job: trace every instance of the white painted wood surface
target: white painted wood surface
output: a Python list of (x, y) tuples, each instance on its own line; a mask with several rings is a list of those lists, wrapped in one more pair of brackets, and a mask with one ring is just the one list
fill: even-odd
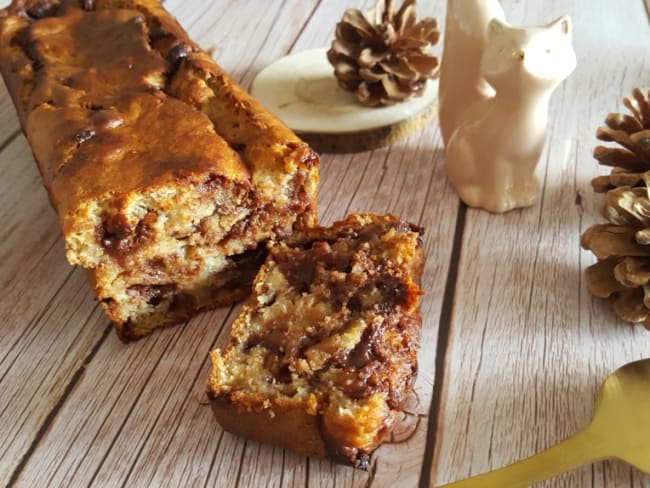
[[(497, 467), (531, 454), (574, 432), (589, 420), (596, 387), (613, 368), (650, 353), (649, 333), (618, 322), (605, 304), (588, 297), (581, 274), (593, 258), (579, 248), (579, 233), (601, 217), (588, 180), (600, 171), (590, 157), (594, 130), (608, 112), (621, 108), (620, 98), (638, 84), (650, 84), (650, 30), (642, 0), (626, 0), (619, 7), (606, 0), (556, 0), (545, 2), (502, 1), (511, 22), (533, 24), (570, 12), (576, 25), (577, 72), (554, 95), (551, 111), (551, 135), (539, 169), (544, 184), (542, 201), (530, 210), (497, 216), (463, 208), (445, 178), (438, 124), (398, 144), (368, 153), (322, 157), (319, 209), (321, 221), (328, 224), (352, 211), (394, 212), (425, 227), (427, 260), (422, 284), (427, 293), (422, 303), (423, 325), (419, 376), (404, 424), (375, 455), (367, 473), (237, 438), (221, 431), (204, 400), (208, 350), (225, 343), (237, 306), (201, 314), (186, 325), (161, 331), (135, 344), (121, 345), (94, 300), (82, 270), (67, 265), (55, 215), (51, 210), (4, 85), (0, 84), (0, 217), (3, 236), (0, 245), (0, 401), (0, 486), (67, 486), (412, 487), (449, 481)], [(166, 6), (201, 45), (212, 50), (214, 57), (246, 87), (261, 68), (287, 53), (330, 44), (335, 24), (347, 6), (370, 7), (373, 0), (166, 0)], [(642, 486), (642, 475), (618, 463), (602, 463), (552, 481), (547, 486)], [(420, 1), (421, 14), (444, 19), (444, 0)], [(577, 206), (576, 191), (584, 196)]]

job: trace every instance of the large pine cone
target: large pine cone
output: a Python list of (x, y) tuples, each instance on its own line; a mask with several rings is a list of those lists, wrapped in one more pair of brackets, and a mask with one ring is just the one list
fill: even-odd
[(650, 90), (646, 96), (640, 89), (635, 89), (631, 98), (624, 99), (625, 105), (633, 114), (609, 114), (605, 122), (607, 126), (598, 128), (597, 136), (600, 140), (618, 143), (621, 147), (597, 146), (594, 151), (594, 156), (601, 164), (614, 167), (610, 175), (597, 177), (591, 182), (596, 192), (605, 192), (604, 216), (609, 220), (608, 224), (594, 225), (582, 235), (581, 242), (583, 247), (592, 251), (599, 261), (587, 269), (587, 286), (593, 295), (610, 299), (616, 314), (624, 320), (634, 323), (642, 323), (650, 330), (650, 104), (649, 100)]
[(368, 106), (389, 105), (401, 102), (414, 95), (421, 95), (428, 79), (436, 77), (438, 72), (438, 60), (435, 56), (428, 54), (428, 49), (439, 40), (439, 32), (436, 20), (430, 17), (416, 22), (416, 0), (405, 0), (395, 15), (393, 9), (392, 0), (379, 0), (375, 8), (368, 14), (372, 21), (357, 9), (350, 9), (345, 12), (343, 17), (336, 27), (336, 38), (327, 54), (329, 62), (333, 65), (339, 86), (345, 90), (355, 93), (361, 103)]
[(603, 141), (617, 143), (622, 147), (613, 147), (597, 146), (594, 150), (594, 157), (603, 165), (614, 167), (610, 175), (597, 177), (591, 182), (596, 192), (603, 193), (613, 188), (624, 186), (644, 186), (641, 176), (644, 172), (650, 170), (650, 89), (645, 96), (641, 89), (635, 88), (630, 98), (624, 98), (624, 104), (633, 114), (610, 113), (605, 120), (606, 126), (599, 127), (596, 134), (597, 138)]

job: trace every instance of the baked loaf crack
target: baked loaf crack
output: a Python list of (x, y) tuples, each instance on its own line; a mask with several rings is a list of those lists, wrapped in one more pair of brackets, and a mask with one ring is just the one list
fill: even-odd
[(249, 438), (278, 445), (309, 455), (330, 457), (338, 461), (365, 468), (370, 454), (390, 433), (413, 385), (417, 371), (417, 354), (421, 321), (419, 314), (420, 278), (423, 262), (420, 229), (393, 216), (354, 214), (328, 228), (317, 227), (296, 233), (285, 241), (270, 244), (268, 257), (254, 282), (252, 294), (232, 327), (230, 343), (224, 351), (217, 349), (211, 353), (212, 367), (207, 390), (217, 419), (225, 429)]
[(85, 267), (98, 297), (123, 340), (139, 338), (156, 327), (181, 321), (200, 309), (233, 302), (250, 294), (250, 283), (266, 254), (265, 241), (285, 238), (296, 228), (315, 224), (318, 155), (232, 81), (155, 0), (16, 0), (0, 13), (0, 68), (52, 202), (58, 213), (70, 264)]

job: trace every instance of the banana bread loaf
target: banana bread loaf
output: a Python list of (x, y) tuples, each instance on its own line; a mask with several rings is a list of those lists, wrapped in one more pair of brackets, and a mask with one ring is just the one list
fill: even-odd
[(370, 453), (389, 435), (415, 379), (417, 368), (417, 353), (421, 321), (419, 314), (419, 282), (423, 260), (419, 229), (393, 216), (382, 217), (370, 214), (355, 214), (329, 228), (318, 227), (296, 233), (285, 241), (269, 244), (269, 255), (253, 284), (253, 292), (232, 327), (230, 343), (225, 351), (216, 350), (211, 353), (212, 367), (207, 389), (216, 417), (224, 429), (249, 438), (282, 446), (308, 455), (327, 456), (344, 463), (365, 467)]
[(0, 70), (14, 102), (19, 120), (30, 144), (52, 203), (58, 213), (70, 263), (86, 268), (97, 295), (123, 340), (138, 338), (158, 326), (182, 321), (199, 309), (232, 302), (250, 293), (250, 283), (265, 257), (265, 241), (287, 237), (295, 228), (315, 224), (318, 157), (311, 149), (242, 90), (188, 36), (157, 0), (16, 0), (0, 13)]

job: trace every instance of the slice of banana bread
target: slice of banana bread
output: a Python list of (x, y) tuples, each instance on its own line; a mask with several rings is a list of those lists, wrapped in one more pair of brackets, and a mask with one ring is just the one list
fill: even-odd
[(269, 255), (253, 285), (253, 293), (232, 326), (230, 343), (225, 351), (216, 350), (211, 353), (212, 367), (207, 390), (217, 419), (225, 429), (252, 439), (275, 444), (309, 455), (325, 456), (364, 468), (370, 454), (390, 433), (416, 377), (418, 343), (421, 324), (419, 313), (419, 281), (423, 263), (420, 229), (393, 216), (354, 214), (328, 228), (317, 227), (296, 233), (286, 241), (270, 244)]
[(51, 200), (58, 213), (70, 263), (85, 267), (98, 297), (124, 340), (138, 338), (158, 326), (181, 321), (200, 309), (244, 298), (250, 291), (250, 284), (265, 256), (265, 241), (289, 236), (295, 228), (315, 224), (318, 157), (307, 145), (243, 91), (197, 46), (156, 0), (16, 0), (0, 13), (0, 67)]

